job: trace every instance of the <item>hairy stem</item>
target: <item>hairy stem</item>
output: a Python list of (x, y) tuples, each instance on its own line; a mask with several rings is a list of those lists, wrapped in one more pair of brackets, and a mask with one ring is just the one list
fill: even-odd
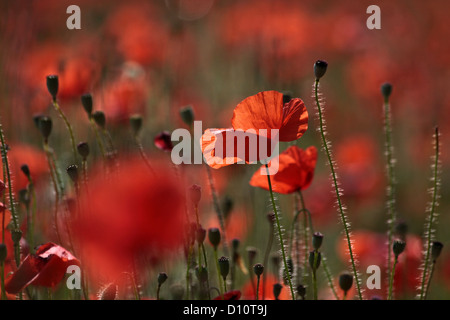
[(73, 155), (74, 159), (74, 163), (78, 163), (77, 158), (77, 150), (74, 136), (71, 124), (70, 123), (64, 113), (61, 109), (57, 101), (55, 100), (53, 100), (53, 104), (55, 108), (60, 115), (64, 122), (69, 132), (72, 148)]

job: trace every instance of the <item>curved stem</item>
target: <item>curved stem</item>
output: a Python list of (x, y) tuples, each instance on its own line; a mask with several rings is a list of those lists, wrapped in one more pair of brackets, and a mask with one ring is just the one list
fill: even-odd
[(325, 134), (324, 123), (320, 101), (318, 94), (318, 89), (319, 81), (320, 80), (316, 79), (314, 88), (315, 94), (315, 98), (319, 116), (320, 130), (322, 141), (331, 171), (332, 178), (337, 199), (339, 210), (341, 220), (343, 224), (348, 246), (350, 258), (351, 259), (352, 269), (355, 280), (358, 295), (360, 300), (362, 300), (362, 296), (359, 279), (358, 273), (356, 267), (355, 259), (353, 255), (352, 244), (350, 236), (349, 227), (344, 211), (344, 208), (341, 200), (339, 188), (337, 180), (337, 176), (335, 170), (334, 165), (329, 148), (329, 143), (326, 138)]
[(272, 188), (270, 176), (269, 168), (267, 164), (265, 164), (267, 173), (269, 188), (271, 198), (272, 206), (274, 211), (278, 233), (281, 249), (284, 266), (284, 273), (288, 281), (288, 282), (290, 289), (292, 299), (295, 300), (295, 295), (293, 289), (291, 278), (291, 275), (289, 271), (283, 238), (281, 224), (280, 224), (278, 211), (276, 206)]

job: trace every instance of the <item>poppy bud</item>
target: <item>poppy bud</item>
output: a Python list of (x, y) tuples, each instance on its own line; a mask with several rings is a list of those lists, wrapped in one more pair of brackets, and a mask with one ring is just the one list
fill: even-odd
[(435, 241), (433, 243), (432, 241), (431, 251), (432, 261), (435, 262), (440, 255), (443, 248), (443, 244), (441, 242)]
[(164, 272), (160, 272), (162, 273), (159, 273), (158, 278), (158, 285), (160, 286), (168, 279), (168, 275)]
[[(313, 270), (314, 271), (315, 271), (319, 268), (321, 260), (321, 253), (319, 252), (311, 251), (309, 256), (309, 260), (310, 266)], [(316, 264), (314, 267), (315, 253), (317, 254), (317, 259)]]
[(52, 122), (51, 118), (44, 116), (43, 116), (39, 118), (39, 129), (45, 141), (46, 140), (47, 140), (52, 130)]
[(4, 243), (0, 243), (0, 263), (4, 262), (6, 260), (7, 254), (7, 248), (5, 244)]
[(273, 292), (275, 300), (278, 300), (279, 298), (279, 296), (283, 287), (282, 286), (280, 283), (275, 283), (273, 286)]
[(323, 234), (320, 233), (320, 232), (316, 232), (313, 234), (312, 243), (313, 247), (315, 250), (319, 250), (322, 244), (323, 238)]
[(196, 207), (197, 207), (201, 198), (201, 188), (199, 185), (193, 184), (193, 185), (189, 187), (189, 193), (190, 199), (194, 205)]
[(48, 75), (46, 78), (47, 88), (53, 99), (53, 101), (56, 101), (56, 96), (58, 92), (59, 84), (58, 76), (56, 75)]
[(19, 202), (23, 203), (26, 207), (28, 207), (30, 203), (30, 201), (29, 194), (27, 189), (20, 189), (18, 195), (19, 193)]
[(90, 152), (89, 146), (87, 142), (82, 142), (77, 145), (77, 150), (80, 155), (84, 161), (85, 161), (88, 156)]
[(248, 247), (246, 248), (249, 264), (249, 265), (253, 265), (254, 260), (256, 257), (257, 253), (257, 249), (254, 247)]
[(323, 77), (326, 72), (328, 64), (326, 61), (321, 60), (317, 60), (314, 65), (314, 72), (316, 79), (317, 80), (318, 80), (322, 77)]
[(154, 137), (154, 143), (157, 148), (164, 151), (172, 151), (173, 147), (172, 141), (171, 139), (171, 135), (168, 131), (164, 131)]
[(303, 285), (299, 284), (301, 285), (298, 285), (296, 289), (297, 289), (297, 293), (302, 299), (303, 301), (305, 298), (306, 293), (306, 289)]
[(222, 256), (222, 257), (218, 259), (218, 262), (221, 275), (225, 280), (227, 276), (228, 276), (230, 267), (229, 258)]
[(204, 241), (206, 237), (206, 230), (199, 225), (197, 228), (196, 233), (196, 239), (198, 243), (198, 244), (202, 244)]
[(95, 111), (92, 115), (93, 118), (95, 122), (100, 128), (105, 129), (106, 122), (106, 118), (104, 112), (102, 111)]
[(258, 263), (259, 264), (255, 264), (253, 268), (254, 272), (258, 277), (262, 275), (264, 271), (264, 266), (262, 264)]
[(130, 125), (134, 136), (137, 136), (141, 130), (143, 121), (142, 115), (137, 114), (130, 116)]
[(18, 230), (13, 230), (11, 233), (11, 237), (13, 242), (15, 245), (19, 243), (22, 237), (22, 231), (17, 229)]
[(110, 283), (102, 289), (100, 291), (98, 294), (99, 301), (100, 300), (115, 300), (117, 296), (118, 290), (118, 288), (116, 284), (112, 283)]
[(220, 243), (221, 239), (221, 235), (219, 229), (215, 228), (210, 228), (208, 231), (208, 237), (211, 244), (213, 245), (214, 249), (218, 249), (217, 248)]
[[(27, 164), (23, 164), (20, 168), (21, 170), (28, 179), (30, 178), (30, 170)], [(0, 191), (1, 193), (1, 189)]]
[(402, 240), (395, 240), (393, 244), (393, 251), (396, 258), (403, 252), (406, 246), (406, 242)]
[(344, 291), (345, 294), (349, 291), (353, 284), (353, 275), (350, 274), (350, 273), (344, 272), (346, 273), (342, 273), (339, 277), (339, 284), (340, 288)]
[(381, 92), (383, 96), (385, 99), (386, 100), (388, 99), (392, 92), (392, 85), (389, 83), (383, 83), (381, 87)]
[(196, 275), (199, 281), (204, 283), (205, 282), (208, 280), (208, 273), (207, 269), (203, 267), (199, 268), (200, 267), (196, 267), (195, 270)]
[(66, 171), (72, 181), (72, 182), (76, 184), (78, 181), (78, 166), (76, 165), (71, 165), (67, 167)]
[(93, 108), (93, 101), (92, 96), (90, 93), (86, 93), (81, 96), (81, 102), (84, 109), (89, 117), (91, 117)]
[(228, 217), (232, 210), (234, 205), (233, 201), (229, 196), (225, 196), (222, 202), (222, 210), (225, 220)]
[(195, 119), (195, 117), (193, 109), (191, 105), (189, 105), (180, 109), (180, 114), (181, 118), (186, 125), (191, 126), (192, 126)]
[(172, 297), (173, 300), (179, 300), (183, 299), (184, 293), (184, 286), (183, 286), (179, 284), (175, 284), (170, 287), (170, 290)]

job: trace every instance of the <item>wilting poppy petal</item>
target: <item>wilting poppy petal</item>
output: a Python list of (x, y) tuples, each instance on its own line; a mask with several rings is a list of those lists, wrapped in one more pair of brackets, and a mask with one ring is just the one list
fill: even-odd
[(283, 94), (276, 91), (264, 91), (247, 98), (237, 105), (234, 111), (232, 121), (232, 125), (234, 129), (241, 129), (245, 131), (249, 129), (256, 129), (258, 134), (260, 129), (267, 129), (270, 138), (270, 129), (279, 129), (279, 140), (285, 142), (297, 140), (304, 134), (308, 127), (308, 113), (302, 100), (298, 98), (293, 99), (284, 104), (283, 101)]
[(241, 296), (241, 292), (238, 290), (232, 290), (234, 291), (230, 291), (223, 294), (223, 296), (220, 295), (212, 300), (239, 300)]
[(12, 294), (16, 294), (29, 285), (33, 285), (49, 287), (53, 287), (56, 285), (63, 279), (68, 267), (72, 265), (80, 265), (80, 262), (68, 251), (62, 247), (52, 243), (47, 243), (38, 248), (35, 255), (28, 255), (16, 271), (8, 281), (5, 286), (6, 291)]
[[(278, 193), (287, 194), (308, 188), (312, 181), (317, 160), (317, 149), (313, 146), (303, 150), (296, 146), (292, 146), (279, 155), (278, 160), (278, 172), (271, 176), (271, 180), (273, 191)], [(250, 181), (250, 185), (268, 190), (269, 190), (267, 175), (261, 174), (261, 172), (265, 170), (264, 166), (261, 169), (255, 172)]]

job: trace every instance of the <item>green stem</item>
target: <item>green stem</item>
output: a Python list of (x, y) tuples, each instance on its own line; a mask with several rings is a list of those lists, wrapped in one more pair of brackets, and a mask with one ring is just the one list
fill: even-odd
[(72, 148), (73, 155), (74, 159), (74, 163), (78, 163), (77, 154), (77, 150), (74, 136), (72, 128), (70, 123), (64, 113), (61, 109), (59, 105), (56, 100), (53, 100), (53, 104), (55, 108), (58, 112), (63, 120), (69, 132)]
[(436, 264), (434, 260), (432, 263), (430, 274), (428, 281), (428, 283), (425, 291), (424, 300), (426, 300), (427, 296), (430, 286), (432, 277), (434, 273), (435, 268), (435, 264)]
[(315, 98), (318, 111), (320, 126), (320, 132), (324, 149), (327, 156), (331, 171), (332, 178), (337, 199), (340, 215), (341, 220), (343, 224), (350, 256), (352, 267), (353, 273), (355, 280), (358, 295), (360, 300), (362, 300), (362, 296), (359, 279), (358, 273), (356, 267), (355, 259), (353, 255), (352, 244), (350, 236), (349, 227), (344, 211), (340, 195), (339, 187), (337, 182), (337, 178), (333, 162), (329, 148), (329, 143), (326, 138), (325, 133), (322, 111), (318, 94), (318, 89), (319, 81), (320, 80), (316, 79), (314, 88), (315, 94)]
[[(259, 291), (260, 281), (260, 277), (258, 274), (257, 278), (257, 282), (256, 293), (256, 300), (259, 300)], [(263, 299), (264, 301), (264, 298)]]
[(281, 225), (279, 219), (278, 211), (276, 206), (271, 183), (269, 168), (267, 164), (265, 164), (267, 173), (269, 188), (271, 198), (272, 206), (274, 211), (278, 233), (281, 249), (284, 266), (284, 272), (288, 280), (288, 282), (290, 289), (292, 299), (295, 300), (295, 296), (292, 284), (291, 277), (288, 266), (283, 238)]
[(433, 193), (432, 200), (429, 217), (426, 239), (427, 243), (426, 252), (423, 271), (422, 278), (420, 296), (420, 300), (424, 300), (425, 296), (425, 287), (428, 270), (431, 251), (432, 229), (433, 221), (435, 217), (435, 210), (437, 206), (437, 201), (439, 185), (438, 181), (439, 161), (439, 132), (438, 127), (436, 127), (435, 136), (435, 155), (433, 167), (434, 171), (433, 176)]
[(160, 290), (161, 286), (159, 283), (157, 287), (156, 299), (159, 300), (160, 300)]
[(317, 280), (316, 275), (316, 269), (318, 257), (318, 253), (315, 249), (314, 254), (314, 260), (312, 273), (313, 283), (313, 294), (314, 300), (318, 300)]
[(395, 257), (394, 264), (392, 268), (392, 271), (390, 275), (389, 286), (388, 300), (392, 300), (393, 286), (395, 271), (396, 266), (398, 262), (398, 257)]
[(220, 271), (220, 267), (218, 261), (218, 259), (217, 248), (214, 248), (214, 260), (215, 258), (217, 272), (219, 285), (220, 290), (220, 294), (223, 298), (224, 291), (223, 286), (222, 279)]

